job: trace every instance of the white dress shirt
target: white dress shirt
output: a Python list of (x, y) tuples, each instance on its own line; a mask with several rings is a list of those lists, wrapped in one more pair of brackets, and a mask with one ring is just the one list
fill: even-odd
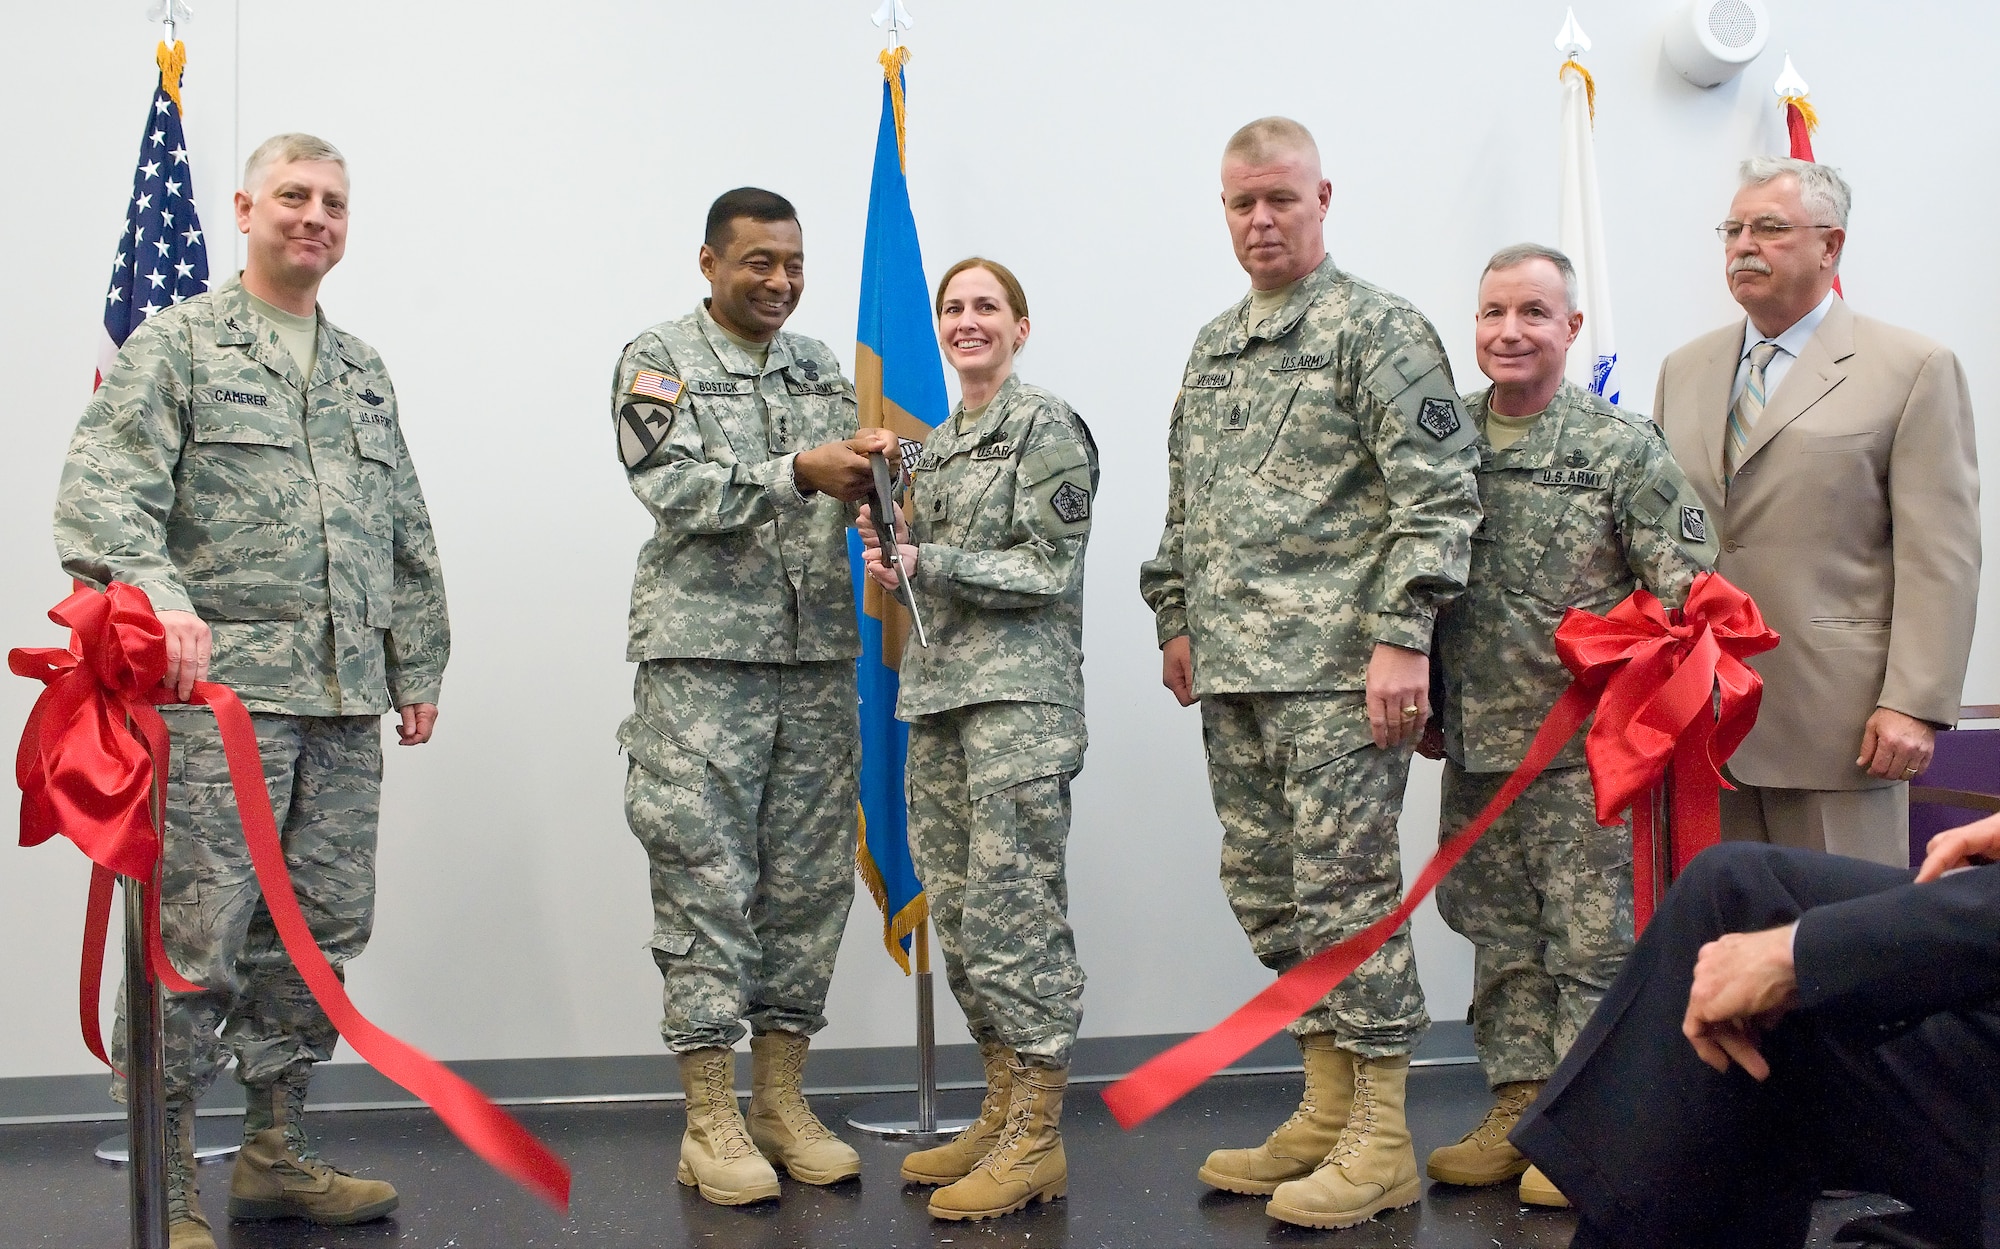
[(1758, 343), (1771, 342), (1779, 348), (1767, 366), (1764, 393), (1768, 401), (1777, 394), (1780, 385), (1792, 364), (1816, 331), (1831, 307), (1836, 295), (1830, 290), (1820, 303), (1791, 326), (1775, 336), (1761, 336), (1753, 322), (1746, 317), (1744, 339), (1730, 399), (1732, 409), (1746, 385), (1749, 372), (1751, 351)]

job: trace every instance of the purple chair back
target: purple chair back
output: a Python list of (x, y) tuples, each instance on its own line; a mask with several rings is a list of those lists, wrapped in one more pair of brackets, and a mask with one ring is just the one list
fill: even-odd
[[(1937, 734), (1934, 756), (1929, 768), (1912, 782), (1913, 787), (1949, 789), (1991, 795), (2000, 794), (2000, 728), (1959, 728)], [(1912, 867), (1922, 862), (1929, 839), (1938, 833), (1983, 817), (1985, 810), (1915, 800), (1914, 794), (1910, 809), (1910, 851)], [(2000, 708), (1970, 707), (1963, 709), (1968, 721), (1991, 723)]]

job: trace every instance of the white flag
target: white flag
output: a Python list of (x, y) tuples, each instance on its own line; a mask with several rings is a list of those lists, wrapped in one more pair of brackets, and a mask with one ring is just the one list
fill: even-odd
[(1610, 288), (1595, 160), (1591, 107), (1583, 72), (1569, 65), (1561, 71), (1561, 166), (1558, 244), (1575, 265), (1580, 306), (1585, 318), (1578, 341), (1570, 352), (1566, 373), (1570, 381), (1595, 391), (1613, 404), (1619, 402), (1620, 388), (1617, 351), (1610, 302)]

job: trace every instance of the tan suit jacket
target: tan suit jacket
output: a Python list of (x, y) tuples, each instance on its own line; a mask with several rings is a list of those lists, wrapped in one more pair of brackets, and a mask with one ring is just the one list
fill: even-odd
[(1974, 425), (1965, 375), (1953, 352), (1913, 333), (1855, 314), (1838, 298), (1765, 406), (1725, 499), (1723, 453), (1730, 394), (1744, 339), (1743, 321), (1715, 331), (1670, 354), (1661, 367), (1654, 409), (1671, 449), (1710, 510), (1721, 546), (1717, 571), (1752, 596), (1782, 643), (1752, 662), (1766, 682), (1758, 723), (1729, 765), (1733, 774), (1753, 786), (1851, 791), (1895, 783), (1870, 776), (1855, 764), (1865, 722), (1878, 705), (1945, 726), (1956, 722), (1973, 631), (1981, 556)]

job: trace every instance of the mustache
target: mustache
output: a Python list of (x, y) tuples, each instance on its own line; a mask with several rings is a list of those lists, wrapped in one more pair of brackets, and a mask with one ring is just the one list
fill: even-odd
[(1745, 255), (1734, 260), (1728, 266), (1727, 275), (1732, 276), (1740, 272), (1748, 271), (1767, 275), (1772, 272), (1771, 266), (1759, 257), (1752, 255)]

